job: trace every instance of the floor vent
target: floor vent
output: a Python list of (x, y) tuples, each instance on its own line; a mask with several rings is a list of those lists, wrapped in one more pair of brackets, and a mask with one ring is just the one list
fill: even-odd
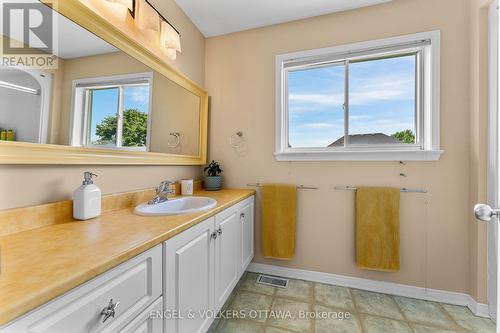
[(288, 287), (289, 280), (287, 279), (282, 278), (273, 276), (264, 275), (260, 274), (262, 275), (259, 275), (256, 282), (260, 284), (273, 286), (276, 287), (280, 288), (284, 288), (284, 289)]

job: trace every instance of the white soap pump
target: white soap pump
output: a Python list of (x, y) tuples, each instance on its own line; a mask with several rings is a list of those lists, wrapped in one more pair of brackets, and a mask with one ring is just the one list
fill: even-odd
[(73, 215), (74, 219), (81, 220), (86, 220), (97, 217), (101, 214), (101, 190), (93, 182), (93, 177), (98, 175), (89, 172), (85, 172), (84, 177), (83, 184), (73, 192)]

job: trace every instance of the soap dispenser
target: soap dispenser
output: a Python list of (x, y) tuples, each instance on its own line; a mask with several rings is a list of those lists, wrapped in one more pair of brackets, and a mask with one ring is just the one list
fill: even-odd
[(101, 191), (93, 182), (93, 176), (98, 176), (90, 172), (85, 172), (84, 177), (83, 184), (73, 192), (73, 215), (74, 219), (81, 220), (86, 220), (97, 217), (101, 214)]

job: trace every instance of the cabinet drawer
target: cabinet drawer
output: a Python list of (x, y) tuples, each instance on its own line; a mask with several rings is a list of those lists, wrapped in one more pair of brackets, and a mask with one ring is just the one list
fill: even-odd
[[(0, 330), (3, 333), (62, 333), (117, 332), (162, 295), (162, 247), (159, 245), (151, 249), (82, 285), (26, 315)], [(103, 317), (100, 312), (107, 307), (111, 299), (118, 304), (114, 318), (111, 317), (103, 323)]]
[(160, 296), (150, 307), (148, 307), (145, 311), (135, 318), (128, 324), (124, 328), (120, 330), (120, 333), (163, 333), (163, 321), (162, 317), (163, 311), (163, 300)]

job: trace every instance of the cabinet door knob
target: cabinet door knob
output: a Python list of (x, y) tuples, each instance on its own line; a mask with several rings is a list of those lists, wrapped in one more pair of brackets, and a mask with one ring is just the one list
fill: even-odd
[(245, 218), (245, 214), (243, 213), (240, 214), (240, 219), (244, 219)]
[(217, 231), (213, 231), (215, 232), (212, 232), (211, 237), (211, 239), (216, 240), (218, 236), (218, 232)]
[(219, 227), (218, 231), (217, 229), (217, 233), (220, 237), (221, 236), (223, 232), (221, 227)]
[(118, 307), (119, 303), (120, 302), (113, 303), (113, 299), (112, 298), (109, 302), (108, 306), (101, 311), (101, 313), (100, 313), (103, 318), (102, 323), (104, 323), (110, 318), (114, 318), (116, 313), (116, 308)]

